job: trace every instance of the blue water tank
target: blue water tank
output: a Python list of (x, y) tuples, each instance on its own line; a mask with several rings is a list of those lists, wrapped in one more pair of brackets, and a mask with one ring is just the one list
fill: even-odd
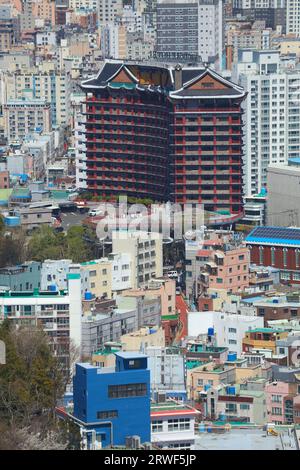
[(205, 385), (204, 386), (204, 391), (206, 391), (210, 389), (211, 387), (211, 385), (207, 384)]
[(157, 332), (158, 331), (154, 328), (150, 328), (149, 330), (149, 334), (153, 334)]
[(86, 291), (84, 295), (84, 299), (87, 300), (92, 300), (93, 297), (91, 292), (87, 291)]
[(210, 327), (209, 329), (208, 327), (208, 336), (213, 336), (214, 334), (214, 328)]
[(58, 287), (54, 284), (50, 285), (49, 284), (48, 290), (52, 292), (56, 292), (57, 288)]
[(235, 395), (235, 387), (228, 386), (226, 390), (228, 395)]
[(212, 432), (212, 428), (211, 427), (207, 427), (207, 432), (210, 433)]
[(227, 360), (230, 361), (235, 361), (237, 358), (237, 353), (233, 352), (229, 353), (228, 352)]
[(226, 415), (221, 413), (219, 415), (219, 420), (222, 421), (226, 421)]
[(200, 423), (199, 426), (198, 430), (200, 431), (198, 432), (205, 432), (205, 424), (204, 423)]
[(4, 224), (7, 226), (19, 226), (20, 224), (20, 217), (18, 216), (6, 216), (8, 217), (4, 217)]

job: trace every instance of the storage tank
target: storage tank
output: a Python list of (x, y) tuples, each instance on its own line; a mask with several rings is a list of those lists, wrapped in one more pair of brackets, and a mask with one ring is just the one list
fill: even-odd
[(87, 291), (86, 291), (84, 295), (84, 300), (92, 300), (93, 297), (91, 292)]
[(4, 224), (7, 226), (19, 226), (20, 224), (20, 217), (18, 216), (6, 216), (8, 217), (4, 217)]
[(215, 328), (211, 327), (209, 328), (208, 329), (208, 336), (213, 336), (214, 334), (214, 329)]
[(237, 357), (237, 353), (235, 352), (230, 352), (229, 354), (228, 352), (227, 360), (230, 361), (236, 361)]
[(48, 291), (55, 292), (56, 292), (57, 288), (58, 287), (54, 284), (50, 285), (48, 289), (50, 290)]

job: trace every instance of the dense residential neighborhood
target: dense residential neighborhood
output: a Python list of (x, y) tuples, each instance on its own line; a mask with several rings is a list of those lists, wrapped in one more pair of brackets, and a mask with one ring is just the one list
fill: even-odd
[(194, 451), (213, 450), (300, 450), (300, 0), (53, 0), (0, 0), (0, 450), (71, 450), (134, 451)]

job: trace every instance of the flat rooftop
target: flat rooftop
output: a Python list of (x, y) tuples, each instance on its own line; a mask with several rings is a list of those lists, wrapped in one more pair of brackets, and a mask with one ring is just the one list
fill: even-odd
[(267, 244), (276, 245), (287, 245), (300, 246), (300, 228), (287, 228), (283, 227), (263, 226), (255, 227), (246, 238), (245, 241), (248, 243)]
[[(271, 435), (267, 436), (265, 431), (255, 428), (253, 429), (232, 429), (229, 431), (221, 434), (204, 432), (197, 436), (195, 442), (195, 450), (255, 450), (253, 451), (262, 450), (274, 450), (278, 449), (283, 450), (283, 448), (280, 435), (276, 436)], [(283, 431), (282, 436), (284, 446), (284, 450), (296, 450), (294, 440), (287, 435), (287, 431)], [(288, 447), (290, 442), (293, 447)]]

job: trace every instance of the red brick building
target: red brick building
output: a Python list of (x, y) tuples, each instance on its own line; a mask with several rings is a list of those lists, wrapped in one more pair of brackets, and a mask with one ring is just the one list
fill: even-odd
[(291, 284), (300, 284), (300, 228), (268, 227), (256, 227), (246, 238), (246, 243), (250, 251), (250, 259), (253, 264), (267, 266), (271, 266), (281, 270), (280, 279), (282, 283)]

